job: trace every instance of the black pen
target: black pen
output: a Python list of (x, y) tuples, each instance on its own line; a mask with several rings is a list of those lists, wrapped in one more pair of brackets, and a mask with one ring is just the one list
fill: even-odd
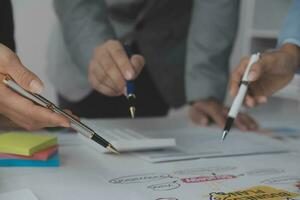
[[(126, 96), (128, 100), (129, 106), (129, 111), (131, 115), (132, 118), (135, 118), (136, 107), (135, 106), (135, 101), (136, 97), (135, 92), (135, 86), (133, 81), (131, 80), (127, 80), (126, 83), (126, 88), (127, 92)], [(130, 47), (130, 46), (125, 44), (124, 47), (124, 48), (129, 59), (132, 57), (133, 53)]]

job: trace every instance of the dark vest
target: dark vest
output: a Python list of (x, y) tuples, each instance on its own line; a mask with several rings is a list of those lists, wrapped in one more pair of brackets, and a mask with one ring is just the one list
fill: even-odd
[(0, 0), (0, 43), (1, 43), (5, 45), (14, 51), (15, 51), (14, 33), (13, 14), (12, 9), (12, 5), (10, 0)]

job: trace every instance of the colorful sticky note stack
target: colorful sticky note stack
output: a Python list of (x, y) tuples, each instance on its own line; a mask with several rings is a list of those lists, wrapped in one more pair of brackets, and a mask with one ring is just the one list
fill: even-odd
[(0, 166), (12, 166), (45, 167), (55, 167), (60, 165), (58, 153), (57, 137), (55, 136), (40, 134), (36, 134), (20, 132), (11, 132), (9, 133), (0, 134)]

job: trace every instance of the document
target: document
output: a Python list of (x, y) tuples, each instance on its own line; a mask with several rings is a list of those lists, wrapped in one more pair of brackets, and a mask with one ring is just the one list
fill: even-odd
[(8, 192), (0, 194), (0, 200), (38, 200), (36, 196), (33, 194), (31, 190), (27, 189), (23, 189), (21, 190)]
[(224, 157), (230, 156), (251, 155), (257, 154), (276, 153), (287, 152), (288, 148), (284, 146), (281, 142), (274, 140), (269, 137), (253, 133), (237, 131), (238, 130), (232, 130), (224, 142), (221, 139), (222, 134), (220, 129), (216, 128), (197, 128), (187, 128), (156, 132), (155, 136), (159, 135), (167, 137), (175, 137), (177, 142), (177, 147), (160, 150), (136, 153), (134, 154), (152, 163), (161, 162), (194, 159), (201, 158)]
[[(143, 151), (148, 150), (163, 149), (177, 146), (176, 145), (176, 140), (173, 138), (167, 138), (162, 135), (158, 135), (157, 137), (147, 137), (134, 130), (126, 128), (102, 129), (96, 125), (98, 121), (90, 120), (85, 122), (91, 127), (102, 137), (111, 143), (119, 152), (132, 151)], [(104, 148), (100, 146), (100, 145), (80, 134), (77, 134), (79, 138), (86, 143), (99, 151), (104, 152), (109, 152)]]

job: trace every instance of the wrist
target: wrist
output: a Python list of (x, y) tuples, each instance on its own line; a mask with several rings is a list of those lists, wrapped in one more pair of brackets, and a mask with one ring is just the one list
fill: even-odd
[(296, 72), (298, 69), (300, 65), (300, 47), (299, 47), (296, 45), (288, 43), (285, 44), (284, 43), (280, 49), (280, 51), (281, 51), (288, 54), (289, 55), (290, 55), (292, 63), (293, 70)]

